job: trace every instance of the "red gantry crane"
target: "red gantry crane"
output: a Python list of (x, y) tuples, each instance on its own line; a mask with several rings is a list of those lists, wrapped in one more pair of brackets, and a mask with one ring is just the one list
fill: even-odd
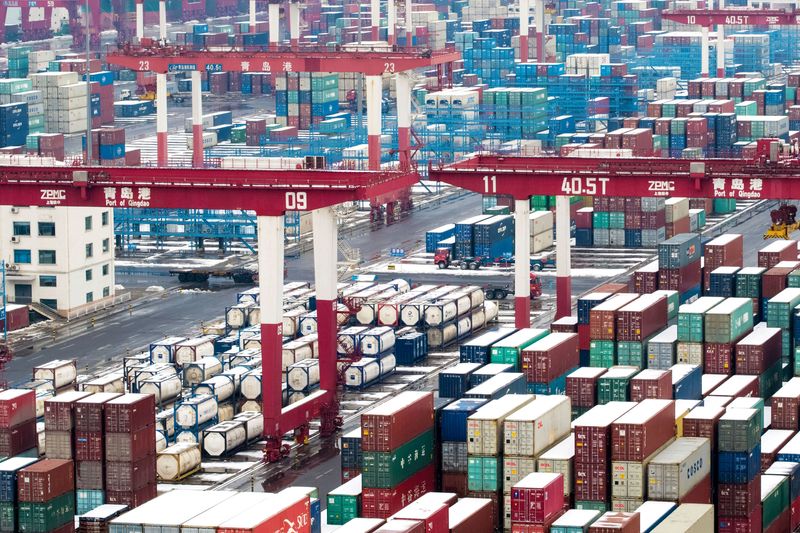
[[(453, 50), (440, 51), (405, 49), (398, 50), (388, 44), (372, 43), (360, 49), (332, 51), (324, 47), (311, 47), (281, 46), (273, 42), (267, 50), (232, 49), (200, 51), (143, 40), (144, 46), (124, 46), (107, 54), (107, 63), (138, 71), (157, 73), (156, 88), (158, 165), (168, 166), (167, 137), (167, 105), (166, 74), (172, 72), (192, 72), (193, 163), (198, 167), (203, 165), (202, 114), (200, 86), (201, 72), (270, 72), (276, 75), (293, 72), (342, 73), (359, 73), (365, 75), (368, 148), (368, 169), (375, 171), (380, 170), (381, 163), (382, 89), (382, 76), (386, 74), (395, 75), (397, 84), (398, 144), (400, 169), (411, 169), (411, 80), (409, 74), (414, 70), (451, 65), (460, 58), (460, 53)], [(410, 209), (410, 189), (400, 194), (399, 201), (403, 209)], [(372, 220), (379, 219), (380, 205), (373, 204)], [(387, 219), (393, 219), (393, 202), (387, 205)]]
[[(515, 202), (515, 258), (530, 256), (529, 198), (533, 195), (556, 195), (556, 220), (557, 318), (571, 314), (570, 240), (562, 237), (570, 234), (569, 196), (733, 198), (738, 199), (800, 199), (800, 159), (781, 156), (781, 141), (774, 139), (757, 140), (756, 158), (752, 160), (728, 159), (691, 160), (652, 158), (633, 158), (619, 159), (563, 157), (526, 157), (479, 155), (449, 165), (429, 168), (429, 178), (482, 194), (514, 196)], [(530, 327), (529, 261), (515, 261), (515, 327)]]
[[(332, 434), (341, 422), (338, 414), (336, 352), (337, 271), (336, 264), (338, 233), (333, 206), (341, 203), (381, 198), (411, 186), (419, 180), (416, 172), (372, 172), (317, 170), (239, 170), (172, 168), (104, 167), (0, 167), (0, 205), (136, 208), (251, 210), (257, 213), (259, 279), (261, 311), (262, 391), (266, 459), (273, 462), (288, 453), (288, 446), (283, 443), (283, 436), (292, 431), (300, 443), (307, 438), (310, 420), (320, 418), (322, 435)], [(281, 401), (282, 349), (282, 293), (284, 274), (284, 213), (296, 210), (311, 211), (313, 219), (315, 280), (317, 303), (320, 376), (320, 389), (301, 401), (283, 409)]]
[[(85, 45), (85, 37), (86, 33), (81, 18), (86, 18), (86, 14), (78, 11), (85, 10), (86, 2), (82, 0), (4, 0), (0, 5), (0, 21), (5, 21), (9, 9), (21, 9), (20, 22), (22, 33), (21, 37), (23, 41), (46, 39), (52, 36), (51, 26), (53, 9), (59, 7), (67, 8), (68, 13), (70, 30), (75, 48), (82, 49)], [(100, 45), (101, 15), (100, 0), (89, 0), (89, 30), (92, 47), (96, 49)], [(42, 20), (30, 21), (30, 11), (34, 8), (43, 8), (44, 15)], [(5, 25), (0, 25), (0, 42), (7, 42)]]

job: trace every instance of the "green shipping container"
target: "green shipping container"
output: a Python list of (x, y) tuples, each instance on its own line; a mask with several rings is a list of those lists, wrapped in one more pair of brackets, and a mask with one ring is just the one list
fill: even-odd
[(418, 436), (392, 452), (363, 452), (362, 483), (363, 487), (378, 488), (390, 488), (395, 486), (431, 463), (433, 456), (434, 437), (432, 430)]
[[(705, 341), (715, 343), (731, 343), (742, 337), (747, 332), (753, 329), (752, 299), (746, 298), (728, 298), (723, 302), (705, 313)], [(798, 289), (798, 301), (800, 301), (800, 289)]]
[(604, 374), (598, 378), (598, 404), (605, 404), (612, 401), (629, 401), (629, 385), (630, 381), (638, 372), (637, 368), (625, 366), (618, 366), (611, 368)]
[(47, 533), (68, 523), (74, 518), (75, 510), (75, 492), (68, 492), (45, 503), (18, 502), (18, 532), (23, 533)]
[(246, 126), (236, 126), (231, 129), (231, 136), (230, 143), (246, 143)]
[(789, 507), (790, 503), (790, 495), (788, 477), (775, 475), (762, 475), (761, 480), (762, 520), (762, 528), (765, 532), (768, 527), (774, 520), (778, 518), (783, 511)]
[(105, 503), (105, 491), (101, 490), (78, 489), (76, 492), (76, 501), (77, 499), (76, 512), (79, 515), (83, 515)]
[(609, 212), (609, 229), (625, 229), (625, 212)]
[(361, 506), (362, 480), (360, 475), (350, 481), (328, 493), (327, 502), (327, 523), (330, 525), (342, 525), (355, 518), (359, 517)]
[(790, 288), (800, 288), (800, 268), (799, 270), (792, 271), (787, 278), (787, 286)]
[(605, 501), (595, 501), (577, 500), (575, 503), (575, 508), (579, 510), (594, 510), (599, 512), (604, 513), (608, 511), (607, 505)]
[(595, 229), (610, 229), (610, 212), (593, 212), (593, 218), (592, 222)]
[(685, 342), (704, 342), (704, 337), (705, 313), (722, 302), (725, 298), (715, 297), (702, 297), (692, 303), (681, 305), (678, 311), (678, 341)]
[(592, 340), (590, 343), (590, 361), (589, 365), (592, 367), (600, 367), (609, 368), (615, 365), (615, 352), (616, 346), (614, 341), (598, 340)]
[(787, 329), (791, 328), (792, 324), (792, 312), (800, 303), (800, 288), (787, 288), (782, 291), (772, 298), (768, 300), (767, 305), (766, 318), (768, 327)]
[(652, 293), (655, 295), (662, 295), (666, 297), (668, 309), (667, 310), (667, 316), (668, 320), (672, 320), (677, 317), (680, 304), (680, 292), (673, 290), (659, 290)]
[(493, 456), (489, 457), (473, 456), (468, 456), (468, 490), (473, 491), (497, 491), (501, 488), (502, 474), (501, 459)]
[(761, 278), (766, 269), (762, 267), (745, 267), (738, 271), (736, 275), (735, 295), (739, 297), (761, 298)]
[(13, 502), (0, 502), (0, 531), (11, 533), (17, 531), (16, 526), (16, 509)]
[(727, 214), (735, 212), (736, 208), (736, 199), (713, 199), (713, 207), (714, 213), (719, 214)]
[(759, 444), (761, 435), (760, 428), (763, 423), (758, 420), (760, 412), (755, 409), (734, 409), (726, 412), (719, 421), (718, 430), (718, 436), (719, 440), (718, 447), (719, 451), (742, 452), (749, 452)]
[(491, 349), (491, 363), (513, 364), (516, 372), (519, 367), (519, 355), (522, 350), (550, 333), (545, 329), (523, 328), (494, 344)]
[(646, 367), (647, 353), (647, 340), (643, 342), (635, 341), (619, 341), (617, 344), (617, 364), (621, 365), (637, 367), (638, 369), (642, 369)]
[(781, 387), (783, 378), (782, 371), (783, 361), (777, 361), (774, 365), (759, 376), (759, 389), (761, 398), (770, 398)]

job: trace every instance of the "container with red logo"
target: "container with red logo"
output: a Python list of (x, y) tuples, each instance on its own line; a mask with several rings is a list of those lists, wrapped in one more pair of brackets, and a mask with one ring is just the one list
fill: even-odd
[(613, 296), (591, 309), (589, 313), (590, 335), (591, 339), (596, 340), (615, 340), (616, 336), (617, 322), (616, 317), (619, 310), (638, 298), (639, 294), (629, 293), (621, 293)]
[(75, 419), (74, 414), (76, 402), (91, 395), (91, 393), (75, 391), (68, 391), (45, 401), (44, 406), (45, 410), (44, 417), (46, 431), (73, 431), (75, 424)]
[(675, 437), (675, 406), (673, 400), (646, 399), (615, 421), (612, 425), (612, 461), (642, 461), (656, 451), (671, 438)]
[(662, 370), (644, 369), (630, 380), (630, 397), (631, 401), (638, 402), (648, 398), (657, 399), (672, 399), (673, 392), (672, 383), (672, 376), (670, 370)]
[(597, 401), (597, 386), (598, 378), (606, 372), (607, 368), (591, 367), (580, 367), (566, 377), (566, 395), (570, 397), (572, 407), (592, 407), (596, 405)]
[(411, 476), (395, 487), (389, 488), (362, 488), (362, 516), (369, 518), (387, 518), (424, 494), (435, 489), (435, 470), (434, 465), (430, 465)]
[(782, 261), (792, 261), (798, 259), (798, 249), (797, 242), (793, 240), (777, 240), (770, 243), (759, 251), (757, 255), (758, 266), (770, 269), (774, 267)]
[(361, 415), (362, 445), (362, 451), (390, 452), (417, 436), (433, 428), (433, 394), (429, 392), (403, 392), (391, 400)]
[(424, 522), (427, 532), (444, 532), (448, 531), (449, 515), (448, 510), (449, 506), (443, 503), (427, 502), (422, 502), (418, 500), (413, 502), (396, 513), (392, 518), (395, 519), (416, 520)]
[(780, 328), (761, 327), (755, 329), (745, 337), (735, 344), (735, 373), (757, 375), (765, 372), (781, 359), (782, 341)]
[(622, 512), (607, 512), (595, 521), (589, 528), (589, 533), (640, 533), (640, 514), (637, 512), (630, 513)]
[(578, 335), (574, 333), (560, 333), (556, 332), (548, 335), (522, 350), (520, 358), (521, 369), (529, 383), (548, 383), (579, 365), (579, 346)]
[(645, 294), (617, 311), (616, 316), (616, 339), (620, 341), (643, 341), (664, 327), (667, 322), (667, 299), (664, 295)]
[(776, 429), (785, 429), (795, 431), (799, 429), (800, 409), (800, 381), (791, 380), (782, 387), (773, 395), (771, 403), (771, 428)]
[(511, 517), (512, 523), (536, 524), (545, 524), (552, 521), (562, 510), (564, 505), (563, 476), (559, 473), (531, 473), (513, 486), (511, 494)]
[(225, 522), (217, 528), (217, 533), (273, 533), (277, 531), (284, 532), (311, 533), (310, 500), (308, 496), (289, 492), (276, 495), (266, 503), (250, 509)]
[(132, 433), (153, 424), (155, 419), (155, 396), (147, 394), (124, 394), (105, 403), (105, 431), (116, 433)]
[(0, 392), (0, 428), (4, 429), (13, 427), (36, 418), (36, 409), (35, 394), (34, 390), (11, 389)]

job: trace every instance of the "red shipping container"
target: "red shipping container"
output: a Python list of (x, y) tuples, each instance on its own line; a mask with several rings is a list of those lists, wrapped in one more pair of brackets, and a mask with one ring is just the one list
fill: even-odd
[(71, 431), (74, 427), (74, 418), (75, 402), (76, 402), (91, 395), (91, 393), (80, 391), (68, 391), (53, 398), (47, 399), (44, 403), (44, 419), (46, 431)]
[[(4, 320), (0, 320), (0, 329), (6, 328), (7, 331), (13, 331), (27, 327), (30, 325), (28, 306), (8, 303), (6, 305), (6, 317)], [(63, 154), (61, 158), (63, 161)]]
[(625, 197), (609, 197), (609, 211), (618, 212), (625, 212)]
[(717, 511), (720, 516), (746, 516), (753, 511), (753, 508), (761, 504), (761, 476), (759, 474), (746, 484), (729, 484), (721, 483), (717, 485)]
[(796, 531), (800, 525), (800, 496), (791, 503), (791, 530)]
[(151, 425), (155, 423), (155, 399), (154, 395), (138, 394), (126, 394), (105, 403), (105, 431), (109, 432), (132, 433)]
[(594, 209), (590, 207), (588, 208), (584, 208), (577, 210), (575, 218), (576, 228), (591, 229), (593, 224), (592, 218)]
[(8, 428), (17, 426), (22, 423), (36, 418), (35, 395), (34, 390), (11, 389), (0, 392), (0, 428)]
[(743, 238), (741, 234), (724, 234), (710, 241), (704, 245), (703, 254), (705, 267), (712, 270), (722, 266), (743, 266)]
[(737, 374), (746, 374), (755, 375), (762, 374), (780, 360), (782, 348), (782, 337), (780, 328), (756, 328), (748, 335), (737, 343), (735, 349), (735, 370)]
[(693, 437), (708, 438), (710, 441), (712, 452), (716, 450), (716, 442), (717, 428), (719, 420), (725, 413), (725, 409), (720, 407), (698, 407), (691, 410), (683, 419), (683, 437)]
[(5, 457), (13, 457), (38, 446), (38, 440), (36, 426), (36, 419), (32, 419), (11, 428), (0, 428), (0, 456)]
[(462, 498), (467, 496), (468, 490), (468, 474), (464, 473), (442, 472), (440, 479), (440, 490), (444, 492), (451, 492)]
[(356, 468), (341, 468), (341, 474), (342, 484), (346, 483), (346, 482), (350, 481), (356, 477), (361, 474), (361, 470)]
[(649, 270), (645, 267), (634, 272), (634, 291), (638, 294), (648, 294), (658, 290), (658, 269), (653, 270)]
[(546, 523), (542, 524), (518, 523), (512, 523), (511, 530), (512, 533), (549, 533), (553, 523), (564, 514), (565, 510), (562, 508), (559, 512), (552, 516)]
[(796, 261), (798, 258), (798, 251), (797, 242), (793, 240), (781, 240), (772, 242), (764, 248), (758, 251), (757, 258), (758, 263), (757, 266), (771, 269), (777, 265), (780, 261)]
[(70, 522), (70, 523), (64, 525), (52, 531), (51, 533), (74, 533), (75, 531), (75, 527), (74, 522)]
[(75, 458), (80, 461), (104, 461), (104, 436), (102, 432), (83, 432), (79, 431), (75, 433)]
[(637, 402), (650, 398), (657, 399), (672, 399), (673, 390), (672, 387), (672, 376), (670, 370), (663, 370), (645, 369), (631, 379), (630, 386), (630, 400)]
[(774, 520), (767, 527), (764, 531), (764, 533), (782, 533), (786, 532), (791, 531), (791, 507), (787, 508)]
[(671, 438), (675, 436), (675, 405), (673, 400), (662, 400), (648, 399), (641, 402), (611, 425), (612, 444), (612, 460), (619, 461), (642, 461), (656, 451)]
[(485, 531), (488, 532), (495, 529), (495, 525), (492, 519), (492, 500), (469, 498), (465, 498), (450, 506), (449, 511), (449, 529), (450, 533), (476, 533)]
[(125, 144), (125, 128), (100, 128), (99, 141), (101, 145)]
[(771, 405), (771, 428), (776, 429), (785, 429), (795, 431), (799, 428), (798, 421), (800, 417), (800, 385), (793, 382), (789, 382), (780, 389), (772, 396)]
[(423, 521), (427, 532), (445, 532), (449, 531), (449, 520), (448, 505), (431, 503), (422, 503), (415, 501), (395, 514), (393, 518), (418, 521)]
[(572, 333), (577, 333), (577, 317), (567, 316), (552, 322), (550, 326), (551, 332)]
[(616, 336), (616, 317), (618, 310), (638, 298), (638, 294), (623, 293), (612, 296), (590, 310), (590, 336), (592, 340), (615, 340)]
[(152, 454), (153, 450), (153, 442), (155, 442), (155, 424), (134, 433), (105, 433), (105, 451), (106, 461), (121, 461), (125, 462), (136, 461)]
[(125, 156), (125, 166), (141, 166), (141, 149), (134, 149), (126, 151)]
[(106, 503), (113, 504), (120, 504), (127, 505), (132, 508), (137, 507), (150, 500), (156, 497), (157, 493), (157, 485), (153, 484), (134, 491), (106, 491)]
[(368, 518), (387, 518), (395, 513), (424, 494), (433, 490), (435, 483), (435, 465), (430, 465), (406, 479), (396, 487), (387, 489), (373, 488), (363, 488), (362, 493), (362, 516)]
[(406, 520), (390, 520), (374, 531), (377, 533), (425, 533), (426, 531), (424, 522), (420, 521)]
[(700, 481), (686, 494), (679, 500), (679, 504), (708, 504), (712, 503), (712, 489), (711, 474), (708, 474), (705, 478)]
[(701, 283), (701, 274), (700, 259), (694, 263), (687, 265), (678, 269), (659, 269), (659, 289), (664, 290), (676, 290), (680, 292), (685, 292), (695, 287)]
[(502, 495), (496, 491), (486, 492), (476, 492), (472, 491), (468, 493), (468, 498), (488, 499), (492, 502), (491, 506), (492, 510), (492, 523), (496, 524), (500, 524), (500, 512), (503, 506), (503, 502)]
[(589, 350), (591, 341), (590, 326), (589, 324), (578, 324), (577, 329), (579, 340), (579, 350)]
[(546, 524), (563, 509), (564, 501), (564, 486), (563, 475), (559, 473), (531, 473), (525, 477), (512, 487), (511, 496), (511, 522), (521, 523)]
[(75, 405), (75, 430), (81, 432), (102, 432), (104, 428), (104, 404), (122, 395), (118, 393), (95, 393), (90, 396), (80, 400)]
[(733, 363), (733, 354), (735, 350), (735, 343), (705, 343), (703, 348), (704, 350), (704, 373), (709, 374), (724, 374), (729, 375), (734, 373)]
[(597, 383), (600, 376), (606, 372), (605, 368), (582, 367), (566, 377), (566, 395), (570, 397), (572, 407), (593, 407), (597, 401)]
[(26, 502), (46, 502), (75, 489), (73, 461), (68, 460), (45, 459), (20, 470), (17, 475), (17, 486), (18, 500)]
[(76, 461), (76, 489), (101, 490), (105, 489), (104, 463), (101, 461)]
[(612, 408), (607, 406), (599, 409), (594, 409), (575, 420), (574, 430), (575, 448), (575, 463), (610, 466), (611, 459), (612, 423), (631, 410), (631, 404), (621, 403)]
[(607, 512), (595, 521), (589, 528), (589, 533), (639, 533), (640, 529), (640, 514), (637, 512), (632, 513), (614, 512)]
[(640, 297), (617, 311), (616, 316), (616, 338), (620, 341), (642, 341), (664, 327), (667, 322), (667, 301), (665, 296), (647, 294)]
[(576, 462), (574, 466), (575, 476), (575, 499), (583, 501), (607, 501), (610, 491), (610, 462), (604, 465), (587, 463), (583, 464)]
[(395, 449), (433, 427), (433, 395), (429, 392), (404, 392), (393, 399), (361, 415), (362, 451), (374, 451), (387, 452)]
[(658, 229), (666, 226), (666, 213), (665, 209), (652, 212), (643, 212), (641, 216), (641, 229)]
[(770, 429), (762, 435), (761, 442), (761, 473), (764, 473), (776, 460), (779, 450), (794, 436), (795, 432), (791, 430)]
[(547, 383), (557, 378), (580, 364), (578, 335), (573, 333), (552, 333), (522, 351), (520, 355), (521, 372), (525, 374), (527, 382), (535, 383)]
[(785, 289), (788, 285), (787, 276), (795, 269), (790, 267), (773, 267), (762, 274), (762, 298), (772, 298)]
[(149, 456), (135, 462), (106, 462), (106, 488), (113, 491), (136, 490), (141, 488), (147, 485), (156, 483), (155, 456)]

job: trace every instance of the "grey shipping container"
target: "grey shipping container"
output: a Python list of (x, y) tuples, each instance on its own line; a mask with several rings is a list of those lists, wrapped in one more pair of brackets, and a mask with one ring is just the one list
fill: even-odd
[(711, 450), (709, 438), (683, 437), (677, 439), (653, 459), (648, 466), (648, 499), (652, 500), (673, 501), (679, 501), (694, 487), (708, 476), (711, 472)]

